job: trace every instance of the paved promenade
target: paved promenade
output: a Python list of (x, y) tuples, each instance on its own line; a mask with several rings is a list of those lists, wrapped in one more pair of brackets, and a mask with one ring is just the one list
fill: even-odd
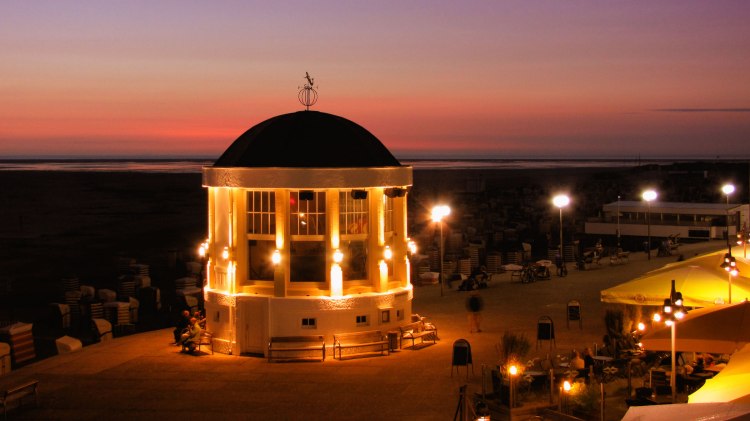
[[(480, 392), (481, 365), (494, 366), (497, 362), (496, 345), (505, 331), (524, 332), (535, 343), (536, 322), (540, 315), (550, 315), (556, 324), (556, 354), (600, 342), (604, 331), (604, 304), (599, 302), (599, 291), (676, 260), (677, 256), (646, 259), (645, 253), (632, 253), (628, 263), (613, 266), (603, 259), (601, 266), (586, 271), (570, 270), (569, 276), (529, 284), (511, 283), (509, 274), (495, 275), (489, 289), (481, 291), (485, 304), (481, 333), (470, 333), (464, 305), (466, 293), (446, 289), (443, 298), (438, 285), (415, 288), (414, 311), (429, 318), (438, 327), (441, 341), (418, 350), (402, 350), (387, 356), (338, 361), (330, 358), (322, 363), (268, 363), (264, 358), (203, 354), (196, 356), (181, 354), (178, 347), (170, 346), (171, 329), (137, 334), (90, 346), (80, 352), (53, 357), (21, 368), (0, 378), (0, 390), (29, 379), (39, 379), (40, 407), (13, 411), (11, 419), (58, 420), (124, 420), (143, 419), (166, 420), (218, 419), (223, 420), (452, 420), (458, 400), (458, 387), (468, 383), (470, 392)], [(451, 376), (452, 342), (464, 337), (471, 343), (474, 362), (473, 376), (466, 379), (465, 370)], [(572, 323), (569, 330), (565, 322), (566, 304), (571, 298), (581, 301), (583, 329)], [(723, 248), (724, 242), (716, 241), (682, 246), (679, 252), (688, 258), (696, 254)], [(619, 419), (625, 409), (612, 406), (607, 418)], [(537, 357), (549, 352), (546, 343), (543, 348), (531, 350)], [(666, 297), (670, 285), (664, 285)]]

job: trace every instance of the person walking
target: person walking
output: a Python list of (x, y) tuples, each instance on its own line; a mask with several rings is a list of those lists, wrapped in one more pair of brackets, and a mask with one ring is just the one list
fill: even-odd
[(470, 329), (470, 333), (479, 332), (483, 331), (480, 329), (481, 313), (483, 306), (483, 302), (481, 297), (478, 291), (475, 290), (470, 292), (469, 296), (467, 297), (466, 306), (468, 313), (469, 325)]

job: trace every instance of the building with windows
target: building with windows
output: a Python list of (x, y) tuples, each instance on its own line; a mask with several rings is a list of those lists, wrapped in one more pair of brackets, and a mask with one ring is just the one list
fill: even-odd
[(207, 284), (204, 291), (205, 307), (216, 350), (227, 353), (265, 353), (269, 336), (324, 334), (329, 344), (334, 333), (373, 330), (389, 331), (409, 321), (413, 294), (409, 276), (406, 195), (412, 183), (412, 168), (401, 164), (374, 135), (354, 122), (335, 115), (313, 111), (301, 111), (277, 116), (257, 124), (239, 137), (212, 166), (203, 168), (203, 184), (208, 190)]
[(748, 204), (662, 202), (654, 201), (649, 205), (644, 201), (619, 201), (603, 205), (602, 217), (588, 218), (585, 224), (585, 233), (593, 235), (617, 235), (618, 227), (622, 236), (632, 236), (647, 237), (649, 230), (652, 238), (676, 236), (686, 239), (725, 239), (728, 226), (730, 238), (734, 239), (748, 219)]

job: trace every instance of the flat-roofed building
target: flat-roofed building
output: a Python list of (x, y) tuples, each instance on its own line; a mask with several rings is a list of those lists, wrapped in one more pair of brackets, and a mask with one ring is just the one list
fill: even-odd
[(729, 235), (732, 240), (747, 221), (749, 206), (745, 204), (665, 202), (654, 201), (649, 205), (644, 201), (619, 201), (603, 205), (602, 217), (588, 218), (585, 224), (585, 234), (600, 235), (617, 235), (618, 225), (621, 236), (634, 236), (647, 237), (649, 228), (648, 217), (650, 213), (650, 229), (651, 237), (662, 237), (677, 236), (688, 239), (719, 239), (726, 238), (727, 218), (729, 223)]

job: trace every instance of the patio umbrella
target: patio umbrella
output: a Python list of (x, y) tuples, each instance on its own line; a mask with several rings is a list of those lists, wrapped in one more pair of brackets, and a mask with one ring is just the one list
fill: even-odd
[[(669, 264), (662, 268), (649, 272), (638, 278), (605, 290), (601, 291), (601, 302), (616, 303), (639, 305), (661, 306), (669, 294), (671, 281), (675, 280), (676, 290), (682, 293), (684, 305), (690, 307), (705, 307), (712, 306), (718, 303), (728, 302), (728, 274), (720, 266), (725, 252), (721, 251), (707, 254), (683, 261)], [(740, 269), (740, 276), (734, 277), (732, 281), (732, 295), (735, 302), (750, 297), (750, 278), (742, 275), (750, 275), (750, 267), (744, 259), (737, 258)]]
[(730, 402), (750, 404), (750, 345), (746, 345), (731, 356), (730, 361), (722, 371), (712, 379), (707, 380), (705, 384), (700, 389), (689, 396), (689, 403), (722, 402)]
[[(676, 324), (676, 351), (684, 351), (720, 353), (732, 353), (750, 342), (750, 302), (745, 301), (735, 304), (726, 304), (692, 311)], [(641, 340), (645, 349), (652, 350), (671, 350), (671, 327), (662, 327), (646, 334)]]
[(622, 421), (673, 420), (709, 420), (714, 421), (737, 420), (747, 420), (750, 413), (750, 405), (739, 403), (722, 403), (678, 404), (643, 406), (634, 406), (629, 408)]

